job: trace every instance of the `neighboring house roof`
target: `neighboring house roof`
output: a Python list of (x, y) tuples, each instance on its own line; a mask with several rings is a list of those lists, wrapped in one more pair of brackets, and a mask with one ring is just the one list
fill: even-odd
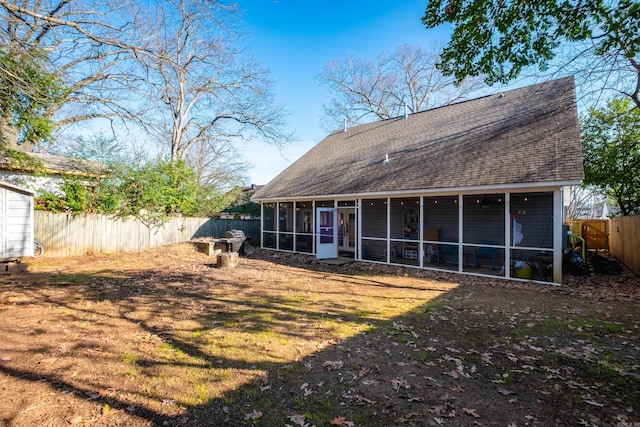
[(63, 156), (38, 153), (24, 153), (34, 158), (35, 161), (41, 163), (37, 166), (18, 164), (12, 162), (10, 158), (0, 158), (0, 170), (6, 170), (26, 172), (35, 172), (41, 170), (47, 174), (54, 175), (70, 175), (74, 176), (98, 178), (108, 176), (108, 171), (102, 163), (81, 159)]
[(569, 77), (459, 103), (401, 117), (362, 125), (332, 133), (255, 194), (255, 200), (332, 195), (363, 195), (369, 193), (421, 190), (433, 190), (489, 186), (519, 185), (539, 183), (579, 183), (584, 177), (573, 79)]
[(244, 193), (254, 192), (257, 191), (263, 187), (265, 186), (263, 185), (250, 184), (252, 185), (248, 186), (242, 187), (243, 194)]
[(606, 219), (610, 217), (615, 217), (620, 215), (620, 208), (606, 201), (601, 204), (598, 210), (597, 214), (597, 218)]

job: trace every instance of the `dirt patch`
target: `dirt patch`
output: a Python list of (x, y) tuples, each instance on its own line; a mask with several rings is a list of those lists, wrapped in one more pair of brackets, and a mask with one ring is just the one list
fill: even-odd
[(317, 264), (312, 257), (260, 251), (233, 270), (216, 269), (212, 260), (185, 243), (136, 254), (40, 260), (23, 273), (0, 277), (0, 426), (93, 426), (342, 425), (346, 426), (511, 425), (623, 425), (640, 422), (640, 283), (632, 274), (570, 278), (561, 286), (544, 286), (361, 263), (332, 266)]

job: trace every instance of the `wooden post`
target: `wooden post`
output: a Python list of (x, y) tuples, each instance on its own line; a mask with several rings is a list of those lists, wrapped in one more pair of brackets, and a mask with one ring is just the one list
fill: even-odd
[(236, 268), (239, 264), (239, 254), (236, 252), (224, 252), (226, 253), (221, 253), (217, 255), (216, 263), (218, 268)]

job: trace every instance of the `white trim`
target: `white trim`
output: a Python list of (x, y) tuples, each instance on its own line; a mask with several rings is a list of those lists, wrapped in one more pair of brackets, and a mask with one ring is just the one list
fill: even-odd
[(420, 267), (424, 267), (424, 240), (423, 242), (424, 236), (424, 197), (419, 197), (419, 234), (418, 238), (419, 246), (418, 254), (419, 258), (419, 263)]
[[(264, 231), (265, 233), (264, 226), (264, 215), (265, 205), (266, 204), (262, 203), (260, 204), (261, 208), (260, 227), (260, 247), (265, 250), (264, 243)], [(104, 225), (104, 220), (103, 223)]]
[(464, 202), (464, 195), (459, 193), (458, 198), (458, 268), (457, 272), (463, 273), (464, 267), (464, 256), (462, 243), (464, 240), (463, 229), (464, 231), (464, 215), (463, 210)]
[(386, 203), (387, 210), (386, 217), (387, 226), (386, 235), (386, 239), (387, 243), (386, 248), (386, 262), (390, 264), (391, 262), (391, 198), (387, 196)]
[(505, 236), (504, 263), (503, 267), (505, 270), (505, 278), (511, 278), (511, 246), (512, 242), (511, 233), (511, 216), (510, 199), (511, 193), (506, 191), (504, 198), (505, 198)]
[(280, 231), (279, 232), (280, 218), (280, 203), (284, 203), (282, 202), (276, 202), (275, 207), (274, 217), (275, 221), (275, 234), (276, 232), (275, 241), (275, 248), (279, 250), (280, 250), (280, 241), (279, 237)]
[(0, 186), (3, 187), (28, 194), (29, 195), (34, 195), (35, 193), (34, 191), (12, 184), (2, 180), (0, 180)]
[(553, 235), (554, 239), (553, 244), (553, 281), (558, 284), (562, 284), (562, 254), (563, 224), (563, 202), (561, 190), (557, 190), (553, 192)]
[(361, 205), (362, 207), (361, 199), (356, 199), (356, 203), (357, 211), (356, 209), (357, 225), (357, 234), (356, 253), (354, 257), (357, 260), (362, 261), (362, 210)]
[(545, 191), (554, 191), (563, 186), (579, 185), (583, 182), (579, 180), (568, 180), (566, 181), (544, 182), (516, 184), (506, 184), (462, 187), (427, 189), (401, 190), (393, 191), (383, 191), (363, 193), (336, 194), (324, 195), (296, 196), (260, 198), (252, 199), (254, 202), (263, 203), (277, 201), (312, 200), (324, 200), (328, 199), (343, 200), (347, 199), (352, 200), (356, 198), (379, 198), (383, 196), (390, 197), (397, 196), (416, 197), (432, 195), (457, 195), (463, 192), (465, 195), (484, 194), (493, 191), (507, 192), (505, 190), (515, 190), (513, 192), (527, 191), (529, 190), (538, 192)]

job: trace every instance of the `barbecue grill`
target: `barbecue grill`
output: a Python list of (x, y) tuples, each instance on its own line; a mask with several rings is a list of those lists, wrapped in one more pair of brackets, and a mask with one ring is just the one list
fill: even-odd
[(240, 252), (242, 246), (246, 239), (245, 233), (241, 230), (234, 229), (227, 231), (224, 238), (217, 239), (218, 241), (227, 243), (229, 252)]

